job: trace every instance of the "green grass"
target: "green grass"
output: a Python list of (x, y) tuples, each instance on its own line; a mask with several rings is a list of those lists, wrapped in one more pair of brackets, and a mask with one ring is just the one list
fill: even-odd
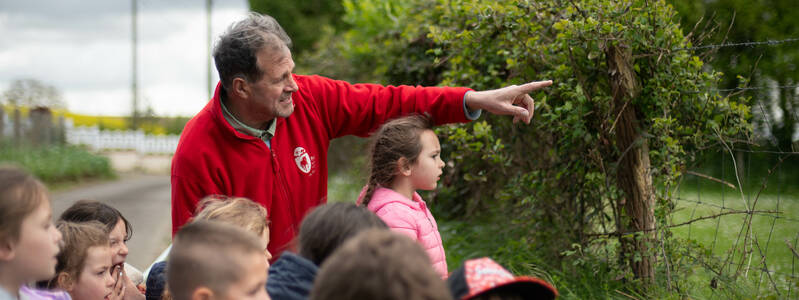
[[(698, 221), (685, 226), (673, 228), (672, 232), (679, 237), (702, 246), (706, 253), (718, 259), (716, 269), (723, 265), (727, 266), (722, 274), (728, 277), (738, 271), (744, 276), (728, 283), (745, 287), (750, 295), (757, 296), (780, 294), (782, 298), (788, 295), (799, 297), (799, 261), (786, 244), (786, 239), (795, 249), (799, 235), (799, 195), (793, 186), (774, 185), (767, 188), (758, 197), (759, 185), (750, 185), (741, 192), (721, 185), (704, 181), (690, 180), (680, 190), (676, 208), (672, 218), (673, 224), (679, 224), (690, 220), (732, 211), (746, 211), (748, 206), (751, 210), (778, 212), (771, 214), (754, 214), (751, 219), (751, 229), (749, 238), (755, 240), (759, 246), (750, 247), (752, 255), (741, 256), (743, 244), (746, 237), (747, 214), (734, 214)], [(709, 288), (711, 279), (718, 276), (698, 266), (690, 279), (694, 284), (694, 290), (701, 298), (712, 298), (716, 291)], [(758, 271), (765, 266), (773, 272), (770, 280), (765, 272)]]
[(61, 145), (42, 147), (18, 146), (0, 142), (0, 163), (17, 165), (29, 171), (49, 186), (60, 186), (65, 184), (89, 179), (106, 178), (113, 178), (114, 174), (107, 158), (93, 154), (81, 147)]

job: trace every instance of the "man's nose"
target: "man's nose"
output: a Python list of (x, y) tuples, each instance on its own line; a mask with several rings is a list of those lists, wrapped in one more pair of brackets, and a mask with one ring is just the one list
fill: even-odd
[(292, 75), (291, 79), (290, 84), (291, 82), (290, 88), (291, 86), (291, 91), (294, 92), (298, 90), (298, 87), (295, 80), (294, 79)]

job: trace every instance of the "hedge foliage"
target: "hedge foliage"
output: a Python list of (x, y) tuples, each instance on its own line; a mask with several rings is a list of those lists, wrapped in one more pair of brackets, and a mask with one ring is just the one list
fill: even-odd
[[(554, 86), (532, 94), (536, 102), (536, 114), (532, 125), (513, 125), (509, 117), (486, 116), (467, 125), (444, 127), (439, 130), (445, 157), (451, 162), (442, 180), (444, 188), (434, 194), (439, 217), (467, 220), (485, 214), (504, 215), (508, 225), (525, 229), (524, 243), (534, 245), (544, 262), (599, 260), (613, 268), (606, 276), (632, 279), (628, 260), (619, 258), (618, 240), (602, 233), (613, 233), (627, 221), (622, 204), (628, 197), (619, 186), (620, 162), (630, 149), (617, 145), (618, 112), (630, 107), (638, 120), (635, 130), (641, 136), (631, 148), (647, 146), (656, 197), (655, 213), (662, 249), (669, 256), (686, 249), (666, 230), (673, 207), (674, 188), (685, 170), (690, 167), (700, 152), (706, 149), (725, 149), (734, 140), (746, 140), (751, 130), (747, 97), (719, 95), (717, 88), (722, 74), (712, 71), (690, 48), (693, 42), (686, 36), (672, 7), (662, 0), (487, 1), (465, 0), (345, 0), (345, 19), (353, 29), (323, 40), (321, 50), (308, 58), (326, 75), (360, 81), (377, 81), (389, 84), (432, 84), (469, 87), (480, 90), (540, 80), (553, 80)], [(635, 85), (626, 103), (615, 103), (612, 86), (614, 74), (607, 55), (613, 51), (626, 53)], [(690, 270), (667, 269), (660, 260), (657, 272), (673, 274)], [(637, 253), (633, 260), (655, 253)], [(502, 261), (518, 267), (517, 262)]]

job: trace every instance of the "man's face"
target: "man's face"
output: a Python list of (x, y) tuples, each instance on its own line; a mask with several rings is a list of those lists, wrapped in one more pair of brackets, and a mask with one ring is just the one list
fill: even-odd
[(292, 72), (295, 66), (288, 48), (283, 46), (279, 49), (262, 49), (256, 54), (258, 68), (264, 72), (263, 76), (257, 81), (249, 84), (251, 88), (248, 102), (248, 106), (257, 114), (258, 118), (267, 121), (277, 117), (281, 117), (286, 118), (293, 112), (294, 106), (291, 96), (298, 88), (292, 76)]

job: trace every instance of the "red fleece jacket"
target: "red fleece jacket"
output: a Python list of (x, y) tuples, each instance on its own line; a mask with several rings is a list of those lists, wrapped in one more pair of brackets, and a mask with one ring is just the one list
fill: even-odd
[(351, 84), (318, 76), (293, 75), (299, 90), (293, 94), (294, 112), (287, 118), (277, 118), (275, 136), (270, 140), (271, 148), (258, 138), (237, 132), (225, 119), (220, 104), (220, 88), (218, 84), (213, 98), (185, 127), (172, 162), (171, 180), (172, 188), (172, 235), (193, 216), (197, 204), (203, 197), (213, 194), (246, 197), (266, 207), (271, 220), (269, 249), (276, 259), (296, 235), (301, 220), (311, 209), (327, 202), (327, 154), (330, 140), (345, 135), (366, 136), (387, 120), (411, 113), (429, 113), (437, 124), (467, 122), (463, 109), (463, 98), (467, 88), (384, 86), (372, 84)]

